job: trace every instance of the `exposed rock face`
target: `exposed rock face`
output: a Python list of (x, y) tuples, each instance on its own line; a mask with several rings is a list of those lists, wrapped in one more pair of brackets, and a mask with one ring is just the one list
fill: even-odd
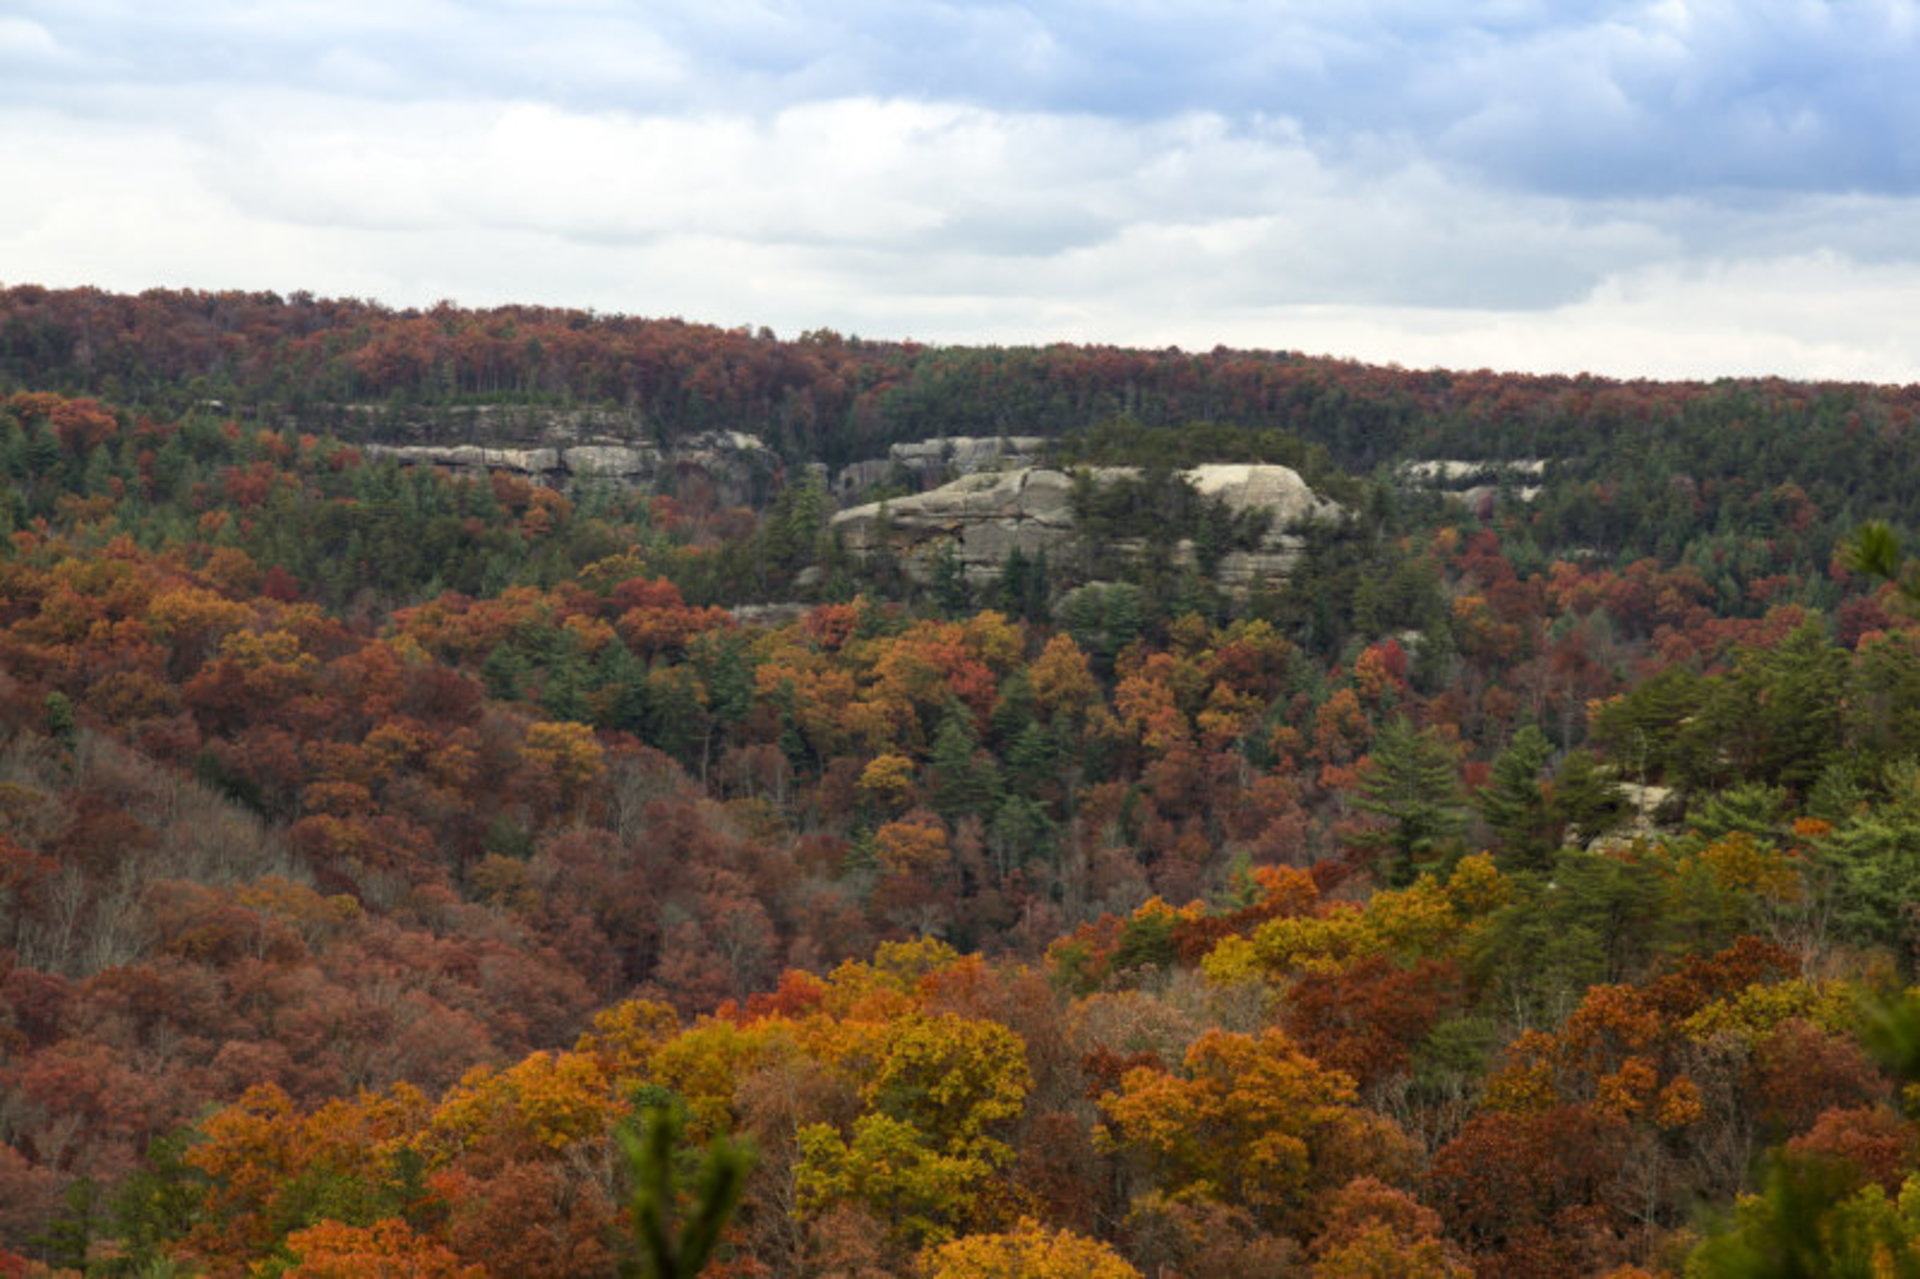
[(778, 459), (755, 435), (718, 431), (690, 437), (664, 450), (651, 444), (605, 441), (583, 442), (551, 447), (494, 447), (472, 444), (390, 446), (371, 443), (362, 447), (371, 455), (392, 457), (404, 465), (428, 465), (472, 475), (504, 470), (548, 485), (559, 485), (576, 478), (606, 481), (647, 489), (674, 489), (695, 476), (713, 485), (717, 500), (726, 505), (747, 505), (763, 501), (779, 468)]
[(1470, 507), (1479, 507), (1499, 492), (1503, 483), (1520, 502), (1531, 502), (1541, 491), (1548, 464), (1543, 459), (1482, 460), (1435, 459), (1405, 462), (1400, 468), (1401, 479), (1411, 487), (1439, 491), (1451, 500)]
[(1285, 466), (1257, 464), (1204, 464), (1184, 473), (1201, 497), (1221, 499), (1235, 513), (1258, 508), (1272, 511), (1274, 527), (1279, 528), (1313, 520), (1337, 518), (1343, 511), (1338, 504), (1317, 495), (1297, 472)]
[(1010, 436), (975, 437), (958, 436), (891, 445), (887, 458), (855, 462), (839, 471), (833, 489), (843, 500), (903, 473), (918, 484), (984, 472), (1031, 466), (1048, 441), (1044, 437)]
[(851, 554), (869, 556), (887, 543), (901, 558), (908, 573), (923, 580), (930, 575), (932, 556), (944, 545), (953, 545), (970, 580), (990, 580), (1015, 546), (1028, 556), (1044, 553), (1056, 558), (1073, 539), (1072, 477), (1061, 470), (1024, 469), (967, 476), (929, 492), (853, 508), (835, 514), (832, 522)]
[[(843, 510), (831, 522), (850, 552), (864, 557), (888, 545), (908, 574), (925, 581), (940, 548), (951, 545), (969, 582), (993, 581), (1013, 548), (1030, 557), (1042, 553), (1055, 565), (1073, 562), (1081, 551), (1070, 502), (1075, 477), (1059, 469), (1027, 468), (968, 476), (929, 492)], [(1342, 508), (1314, 493), (1290, 467), (1253, 465), (1211, 465), (1185, 473), (1202, 496), (1219, 498), (1235, 513), (1257, 508), (1273, 512), (1269, 531), (1258, 549), (1223, 555), (1216, 578), (1229, 589), (1244, 590), (1260, 580), (1285, 576), (1297, 560), (1303, 542), (1289, 530), (1305, 521), (1338, 518)], [(1096, 468), (1089, 472), (1096, 483), (1134, 474), (1129, 468)], [(1192, 558), (1190, 542), (1175, 546), (1176, 557)]]

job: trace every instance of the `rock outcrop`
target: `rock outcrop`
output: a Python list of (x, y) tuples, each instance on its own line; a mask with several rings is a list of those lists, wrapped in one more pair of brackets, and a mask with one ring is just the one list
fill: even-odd
[[(1025, 468), (967, 476), (928, 492), (843, 510), (831, 522), (851, 554), (869, 556), (887, 547), (910, 576), (927, 581), (942, 547), (951, 547), (967, 580), (976, 584), (994, 580), (1012, 549), (1030, 558), (1044, 553), (1053, 565), (1073, 565), (1087, 548), (1080, 542), (1072, 511), (1073, 474), (1053, 468)], [(1263, 580), (1284, 577), (1297, 560), (1303, 542), (1293, 530), (1305, 522), (1338, 518), (1342, 508), (1314, 493), (1296, 472), (1284, 466), (1204, 465), (1184, 474), (1202, 496), (1220, 499), (1234, 514), (1257, 508), (1271, 513), (1268, 530), (1257, 549), (1223, 554), (1215, 575), (1224, 587), (1242, 591)], [(1087, 472), (1097, 484), (1136, 473), (1127, 468), (1096, 468)], [(1195, 549), (1185, 541), (1172, 548), (1177, 559), (1191, 560)], [(1121, 543), (1114, 549), (1146, 552), (1146, 545)]]
[(677, 489), (696, 477), (712, 485), (717, 500), (726, 505), (755, 505), (764, 501), (779, 467), (778, 459), (757, 437), (738, 432), (716, 431), (687, 438), (665, 449), (649, 444), (607, 440), (525, 447), (497, 447), (475, 444), (363, 445), (369, 455), (390, 457), (405, 465), (427, 465), (474, 476), (500, 470), (557, 487), (571, 480), (593, 480), (623, 484), (648, 490)]
[(1479, 507), (1500, 491), (1502, 486), (1521, 502), (1530, 502), (1541, 493), (1548, 463), (1542, 459), (1485, 460), (1433, 459), (1407, 462), (1400, 466), (1401, 480), (1410, 487), (1438, 491), (1450, 499), (1470, 507)]
[(856, 462), (844, 467), (835, 478), (834, 491), (844, 500), (900, 475), (921, 486), (984, 472), (1032, 467), (1048, 441), (1042, 436), (1000, 436), (978, 437), (957, 436), (891, 445), (887, 457)]

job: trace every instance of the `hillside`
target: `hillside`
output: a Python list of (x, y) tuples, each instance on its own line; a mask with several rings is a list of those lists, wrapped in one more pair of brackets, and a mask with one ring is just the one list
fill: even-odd
[[(1905, 521), (1916, 387), (1632, 383), (1371, 368), (1278, 353), (943, 349), (521, 308), (414, 313), (300, 296), (0, 292), (0, 1273), (240, 1274), (605, 1275), (634, 1260), (622, 1134), (652, 1105), (680, 1117), (683, 1163), (720, 1135), (752, 1137), (759, 1155), (713, 1274), (1718, 1275), (1812, 1235), (1826, 1257), (1917, 1257), (1920, 1133), (1911, 1110), (1920, 865), (1920, 624), (1895, 586), (1847, 570), (1840, 546), (1868, 520)], [(967, 502), (1048, 475), (1047, 541), (957, 537), (951, 481), (978, 458)]]

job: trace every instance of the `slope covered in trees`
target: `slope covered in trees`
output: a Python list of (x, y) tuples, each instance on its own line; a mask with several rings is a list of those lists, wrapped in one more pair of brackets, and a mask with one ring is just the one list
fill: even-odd
[[(1804, 1243), (1870, 1267), (1914, 1258), (1920, 1143), (1912, 1107), (1920, 889), (1920, 627), (1894, 589), (1849, 573), (1835, 548), (1854, 520), (1892, 519), (1912, 390), (1776, 385), (1660, 386), (1379, 370), (1276, 355), (940, 350), (537, 311), (397, 313), (350, 301), (9, 289), (0, 303), (0, 1094), (0, 1271), (250, 1274), (606, 1274), (636, 1264), (624, 1136), (650, 1106), (676, 1115), (683, 1159), (725, 1134), (758, 1149), (716, 1274), (1715, 1274)], [(1169, 471), (1202, 459), (1293, 463), (1354, 514), (1311, 538), (1298, 577), (1235, 598), (1194, 567), (1142, 561), (1123, 579), (1079, 583), (1024, 561), (979, 589), (844, 554), (806, 460), (855, 457), (890, 439), (1011, 429), (1058, 436), (1061, 458)], [(768, 510), (725, 509), (700, 491), (657, 494), (408, 470), (365, 452), (374, 399), (405, 411), (476, 398), (628, 404), (656, 431), (765, 430), (790, 467)], [(1404, 482), (1395, 467), (1417, 457), (1548, 458), (1543, 492), (1460, 505)]]

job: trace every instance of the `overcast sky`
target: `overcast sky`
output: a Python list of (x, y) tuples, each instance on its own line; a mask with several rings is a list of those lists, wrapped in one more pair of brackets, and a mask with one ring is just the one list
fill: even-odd
[(251, 289), (370, 297), (391, 304), (536, 302), (634, 314), (938, 342), (1075, 342), (1288, 349), (1426, 366), (1681, 376), (1760, 373), (1920, 382), (1920, 0), (1591, 3), (1584, 0), (1085, 0), (1021, 5), (924, 0), (474, 0), (5, 0), (0, 18), (0, 283)]

